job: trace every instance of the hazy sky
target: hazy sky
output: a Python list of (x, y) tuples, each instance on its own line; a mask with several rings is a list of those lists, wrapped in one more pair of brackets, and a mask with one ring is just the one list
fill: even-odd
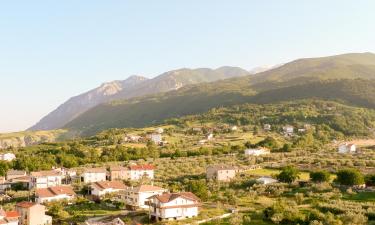
[(136, 0), (132, 1), (120, 0), (85, 0), (43, 1), (17, 0), (15, 1), (1, 1), (0, 9), (0, 132), (21, 130), (30, 126), (70, 97), (98, 86), (103, 82), (118, 79), (124, 79), (130, 75), (137, 74), (152, 77), (168, 70), (184, 67), (217, 67), (225, 65), (239, 66), (248, 69), (261, 65), (279, 64), (296, 58), (329, 55), (350, 52), (375, 52), (375, 1), (346, 0), (323, 0), (319, 1), (285, 0), (252, 1), (248, 0), (191, 0), (187, 1), (165, 0)]

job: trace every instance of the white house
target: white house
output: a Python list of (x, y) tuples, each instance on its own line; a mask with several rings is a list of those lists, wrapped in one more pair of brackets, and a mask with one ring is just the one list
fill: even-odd
[(121, 181), (116, 180), (114, 181), (105, 181), (95, 182), (91, 184), (91, 194), (97, 197), (100, 197), (107, 194), (121, 192), (119, 191), (123, 191), (126, 189), (126, 185)]
[(20, 217), (19, 213), (16, 211), (4, 211), (1, 207), (0, 210), (0, 224), (3, 225), (18, 225), (19, 221), (19, 217)]
[(283, 129), (284, 133), (289, 135), (293, 134), (294, 130), (294, 127), (289, 125), (287, 125), (283, 127)]
[(159, 133), (155, 133), (151, 134), (147, 136), (148, 138), (149, 139), (156, 144), (160, 144), (162, 141), (162, 135)]
[(82, 174), (81, 175), (81, 181), (85, 183), (90, 183), (102, 181), (106, 181), (106, 177), (107, 171), (105, 168), (86, 168)]
[(30, 177), (30, 182), (29, 187), (32, 188), (46, 188), (51, 187), (58, 186), (62, 184), (63, 175), (58, 171), (51, 170), (49, 171), (45, 171), (31, 172)]
[(232, 126), (231, 129), (231, 131), (237, 131), (238, 129), (238, 127), (236, 126)]
[(149, 209), (150, 217), (157, 220), (177, 220), (194, 217), (198, 216), (200, 203), (200, 199), (191, 192), (183, 192), (179, 193), (167, 193), (150, 197)]
[(214, 137), (213, 133), (209, 133), (206, 138), (208, 140), (212, 140)]
[(246, 149), (244, 152), (245, 155), (253, 156), (257, 156), (270, 154), (270, 151), (268, 149), (262, 148), (259, 148), (255, 149)]
[(356, 145), (352, 144), (344, 143), (345, 144), (340, 144), (338, 148), (338, 152), (344, 154), (351, 153), (355, 153), (356, 151)]
[(14, 160), (15, 158), (16, 160), (16, 156), (12, 153), (3, 153), (5, 154), (0, 154), (0, 161), (7, 161), (9, 162)]
[(256, 178), (257, 183), (263, 184), (265, 185), (269, 184), (276, 183), (279, 181), (270, 177), (261, 177), (257, 179)]
[(271, 125), (269, 124), (264, 124), (263, 129), (267, 131), (270, 131), (271, 129)]
[(126, 204), (134, 208), (148, 208), (147, 202), (149, 201), (148, 198), (152, 196), (159, 195), (160, 195), (168, 191), (165, 189), (160, 187), (148, 185), (141, 185), (137, 187), (126, 187), (126, 189), (124, 193), (123, 198)]
[(155, 128), (155, 133), (161, 134), (164, 133), (164, 129), (160, 127), (156, 129)]
[(42, 203), (54, 201), (66, 200), (69, 201), (75, 198), (76, 194), (70, 186), (57, 186), (53, 187), (36, 189), (36, 194), (35, 192), (36, 198), (36, 202), (41, 204)]
[(138, 180), (144, 178), (154, 179), (154, 173), (155, 167), (152, 165), (131, 165), (129, 168), (130, 180)]

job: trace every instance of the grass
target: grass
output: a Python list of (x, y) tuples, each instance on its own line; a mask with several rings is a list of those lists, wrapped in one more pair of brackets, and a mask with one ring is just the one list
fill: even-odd
[(92, 217), (105, 216), (117, 214), (121, 213), (122, 210), (112, 207), (109, 206), (104, 203), (98, 203), (100, 204), (92, 203), (86, 203), (82, 204), (67, 206), (66, 211), (67, 211), (71, 214), (78, 216)]
[[(279, 169), (266, 169), (262, 168), (264, 169), (259, 169), (251, 170), (247, 171), (247, 175), (248, 174), (256, 176), (273, 176), (277, 175), (280, 171)], [(309, 173), (307, 172), (301, 172), (300, 175), (300, 180), (309, 180)]]
[(375, 192), (358, 192), (360, 193), (349, 195), (351, 194), (345, 194), (343, 197), (343, 199), (348, 200), (362, 202), (375, 202)]

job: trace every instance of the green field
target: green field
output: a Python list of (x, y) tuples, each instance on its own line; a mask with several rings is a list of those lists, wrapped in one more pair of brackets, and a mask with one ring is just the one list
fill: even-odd
[[(254, 169), (256, 170), (251, 170), (247, 171), (247, 175), (248, 174), (256, 176), (275, 176), (281, 171), (277, 169)], [(305, 172), (301, 172), (300, 175), (300, 180), (309, 180), (309, 173)]]

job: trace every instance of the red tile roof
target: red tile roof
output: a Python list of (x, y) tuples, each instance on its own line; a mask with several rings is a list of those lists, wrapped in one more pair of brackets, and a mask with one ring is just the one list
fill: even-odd
[(139, 187), (135, 188), (135, 191), (138, 192), (143, 192), (158, 191), (162, 191), (166, 190), (162, 188), (157, 186), (147, 185), (140, 185)]
[(9, 212), (5, 212), (7, 218), (12, 218), (19, 217), (20, 216), (18, 212), (16, 211), (7, 211)]
[(67, 195), (72, 196), (76, 195), (76, 194), (70, 186), (55, 186), (57, 187), (41, 188), (36, 190), (36, 195), (43, 198), (46, 197), (54, 197), (54, 196), (66, 194)]
[(100, 181), (102, 182), (97, 182), (93, 183), (93, 187), (94, 186), (102, 190), (110, 188), (115, 189), (125, 189), (126, 187), (126, 186), (123, 182), (119, 181)]
[(200, 200), (197, 196), (190, 192), (181, 192), (179, 193), (167, 193), (160, 195), (156, 196), (152, 196), (156, 198), (160, 201), (160, 202), (165, 203), (172, 201), (177, 198), (181, 197), (187, 199), (198, 202)]
[(35, 205), (36, 205), (36, 203), (30, 202), (23, 201), (25, 202), (20, 202), (15, 205), (18, 207), (25, 208), (29, 208)]
[(148, 165), (131, 165), (130, 168), (132, 170), (154, 170), (155, 168), (155, 166), (147, 164)]

